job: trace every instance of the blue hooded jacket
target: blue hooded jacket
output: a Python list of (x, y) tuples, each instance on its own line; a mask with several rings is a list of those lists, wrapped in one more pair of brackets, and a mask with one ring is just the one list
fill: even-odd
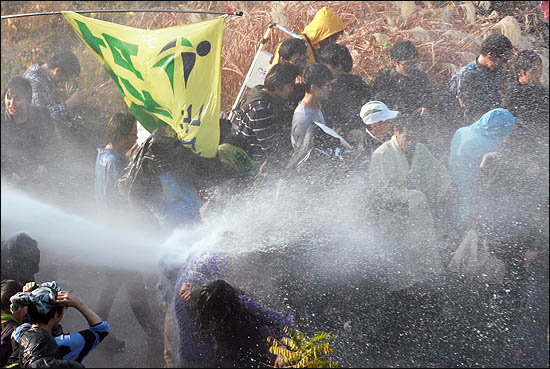
[(452, 140), (449, 161), (449, 167), (453, 181), (457, 186), (459, 198), (456, 211), (457, 219), (465, 226), (468, 222), (470, 201), (472, 196), (472, 185), (482, 159), (486, 153), (491, 152), (498, 151), (504, 137), (512, 132), (516, 126), (516, 119), (509, 111), (501, 108), (497, 108), (486, 113), (477, 121), (471, 125), (458, 129), (454, 135)]

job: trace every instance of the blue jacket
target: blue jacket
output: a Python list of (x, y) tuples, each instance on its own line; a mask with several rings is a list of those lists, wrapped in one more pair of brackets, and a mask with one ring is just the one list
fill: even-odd
[(123, 201), (123, 200), (117, 189), (117, 183), (125, 168), (127, 162), (124, 156), (115, 150), (112, 149), (98, 148), (98, 155), (96, 159), (95, 172), (95, 194), (97, 207), (104, 211), (108, 209), (113, 210), (119, 208)]
[(458, 219), (466, 225), (468, 220), (470, 203), (472, 195), (472, 183), (477, 172), (482, 159), (486, 153), (491, 152), (498, 151), (504, 137), (512, 132), (516, 126), (516, 119), (509, 111), (501, 108), (497, 108), (486, 113), (477, 121), (471, 125), (458, 129), (454, 135), (452, 140), (449, 161), (449, 167), (452, 178), (457, 187), (459, 197), (458, 202), (458, 206), (456, 214)]

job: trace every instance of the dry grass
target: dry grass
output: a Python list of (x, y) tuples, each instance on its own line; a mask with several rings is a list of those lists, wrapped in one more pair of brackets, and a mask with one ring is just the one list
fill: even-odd
[[(221, 10), (244, 10), (244, 17), (228, 16), (222, 53), (222, 110), (228, 111), (236, 97), (263, 35), (270, 23), (277, 22), (298, 33), (311, 21), (317, 10), (326, 5), (341, 15), (346, 31), (339, 41), (347, 45), (355, 59), (353, 73), (360, 74), (368, 82), (378, 73), (390, 65), (389, 50), (394, 43), (404, 40), (411, 40), (418, 48), (421, 62), (432, 81), (435, 93), (439, 93), (446, 85), (451, 76), (462, 66), (470, 62), (477, 55), (482, 39), (488, 34), (498, 32), (506, 34), (519, 49), (530, 47), (529, 39), (522, 33), (523, 19), (529, 20), (528, 14), (502, 18), (497, 13), (481, 18), (470, 4), (450, 2), (444, 7), (435, 7), (429, 2), (423, 6), (402, 2), (303, 1), (298, 2), (276, 1), (239, 2), (229, 1), (189, 1), (177, 8)], [(128, 26), (155, 29), (188, 23), (212, 17), (212, 15), (155, 13), (137, 13)], [(274, 30), (264, 49), (273, 53), (277, 44), (287, 37), (282, 31)], [(534, 50), (544, 55), (549, 53), (539, 48)], [(549, 78), (546, 71), (545, 82)]]

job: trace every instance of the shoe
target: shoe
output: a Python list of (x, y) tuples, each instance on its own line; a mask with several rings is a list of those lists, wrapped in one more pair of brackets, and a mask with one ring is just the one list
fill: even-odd
[(113, 351), (117, 352), (124, 351), (125, 349), (125, 341), (120, 340), (113, 336), (113, 335), (110, 334), (106, 337), (105, 337), (98, 347), (98, 349), (102, 349), (108, 351)]

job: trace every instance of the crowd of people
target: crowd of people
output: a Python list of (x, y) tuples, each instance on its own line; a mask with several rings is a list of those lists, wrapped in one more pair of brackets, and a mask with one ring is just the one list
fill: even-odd
[[(327, 6), (319, 10), (300, 38), (290, 38), (279, 44), (264, 83), (248, 90), (234, 111), (235, 122), (220, 117), (221, 140), (216, 158), (202, 158), (181, 144), (171, 128), (158, 129), (138, 141), (139, 123), (129, 111), (115, 113), (106, 124), (104, 145), (98, 148), (95, 164), (95, 196), (98, 218), (117, 221), (131, 213), (135, 225), (165, 238), (172, 230), (198, 224), (223, 206), (228, 191), (243, 195), (260, 182), (297, 181), (317, 192), (345, 183), (353, 183), (363, 193), (356, 210), (365, 215), (364, 226), (372, 228), (392, 259), (392, 275), (384, 289), (383, 317), (376, 334), (368, 338), (365, 361), (348, 365), (386, 365), (388, 356), (401, 357), (407, 365), (501, 366), (548, 367), (549, 261), (549, 92), (541, 83), (544, 63), (534, 50), (516, 50), (507, 36), (497, 33), (484, 38), (477, 58), (454, 74), (440, 96), (436, 96), (428, 74), (420, 67), (417, 47), (407, 39), (390, 47), (391, 66), (367, 82), (353, 73), (353, 58), (347, 46), (337, 41), (345, 30), (340, 16)], [(150, 367), (259, 367), (267, 363), (279, 368), (290, 364), (282, 357), (270, 354), (266, 338), (282, 339), (295, 324), (293, 316), (265, 306), (229, 282), (223, 255), (213, 255), (180, 265), (160, 260), (158, 308), (146, 294), (145, 280), (138, 272), (102, 271), (105, 277), (96, 314), (82, 299), (62, 289), (57, 282), (36, 283), (41, 254), (36, 241), (23, 232), (2, 241), (2, 366), (39, 367), (78, 367), (95, 346), (108, 344), (113, 350), (124, 350), (124, 339), (109, 331), (108, 316), (119, 287), (125, 283), (132, 311), (146, 334)], [(74, 137), (71, 111), (86, 101), (86, 92), (78, 91), (62, 104), (55, 101), (56, 86), (79, 75), (81, 65), (72, 52), (63, 52), (11, 79), (2, 97), (1, 168), (3, 180), (35, 194), (45, 193), (70, 171), (66, 148)], [(78, 309), (90, 326), (76, 333), (64, 334), (60, 324), (66, 308)], [(406, 362), (405, 339), (417, 350), (433, 351), (425, 361)], [(164, 314), (164, 328), (153, 324), (156, 308)], [(354, 312), (369, 303), (355, 300)]]

